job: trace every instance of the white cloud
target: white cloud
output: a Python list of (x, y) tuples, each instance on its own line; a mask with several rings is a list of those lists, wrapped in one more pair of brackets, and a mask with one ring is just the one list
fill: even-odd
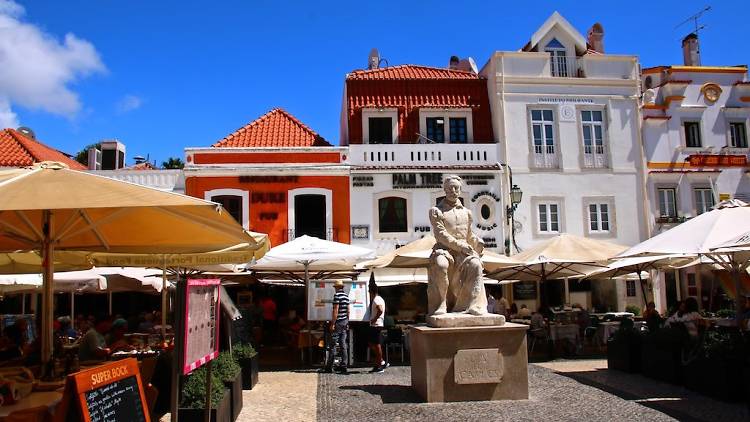
[(32, 24), (22, 21), (25, 11), (22, 6), (10, 0), (0, 0), (0, 100), (0, 116), (0, 122), (7, 120), (7, 116), (15, 116), (10, 107), (16, 105), (73, 118), (82, 107), (78, 94), (68, 86), (80, 78), (98, 72), (106, 72), (106, 68), (94, 46), (89, 42), (69, 33), (59, 40)]
[(6, 99), (0, 98), (0, 128), (16, 128), (19, 126), (19, 122), (17, 116), (11, 109), (10, 104)]
[(123, 114), (137, 109), (141, 107), (143, 103), (142, 99), (136, 95), (128, 94), (118, 101), (116, 105), (116, 109), (119, 114)]

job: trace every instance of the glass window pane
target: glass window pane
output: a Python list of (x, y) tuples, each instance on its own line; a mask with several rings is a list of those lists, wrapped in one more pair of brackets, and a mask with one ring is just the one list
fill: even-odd
[(602, 120), (602, 112), (600, 111), (593, 111), (592, 114), (592, 118), (594, 121), (601, 122)]
[(587, 124), (583, 126), (583, 130), (584, 144), (588, 146), (590, 146), (592, 142), (591, 141), (592, 135), (591, 130), (591, 126)]
[(582, 111), (582, 120), (586, 121), (590, 121), (591, 119), (591, 111)]
[(463, 143), (467, 142), (467, 125), (466, 118), (449, 118), (450, 142)]
[(542, 115), (541, 110), (533, 110), (531, 111), (532, 115), (532, 119), (535, 120), (541, 120)]
[(549, 145), (554, 145), (553, 129), (552, 125), (545, 125), (544, 128), (545, 128), (545, 132), (546, 144)]
[(594, 125), (594, 132), (597, 146), (598, 145), (602, 145), (603, 136), (602, 135), (602, 126), (598, 125)]
[(389, 117), (373, 117), (368, 119), (369, 131), (369, 143), (374, 144), (389, 144), (393, 143), (393, 134), (392, 119)]
[(535, 124), (534, 126), (533, 124), (533, 129), (534, 143), (540, 145), (542, 144), (542, 140), (541, 125), (537, 124)]
[(407, 224), (408, 226), (407, 214), (406, 199), (397, 197), (385, 197), (387, 198), (382, 198), (378, 201), (379, 213), (379, 226), (380, 232), (407, 232)]
[(426, 137), (435, 142), (443, 143), (445, 139), (444, 130), (444, 118), (440, 117), (434, 117), (430, 118), (426, 118), (426, 128), (427, 132)]
[(553, 121), (553, 117), (552, 110), (543, 110), (543, 116), (545, 121)]

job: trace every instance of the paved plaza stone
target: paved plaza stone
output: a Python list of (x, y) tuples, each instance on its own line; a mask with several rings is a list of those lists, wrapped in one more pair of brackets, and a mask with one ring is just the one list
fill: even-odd
[(410, 366), (388, 368), (384, 374), (369, 374), (369, 368), (352, 368), (349, 375), (319, 374), (312, 370), (265, 372), (260, 373), (260, 382), (254, 390), (245, 392), (243, 410), (238, 421), (398, 421), (455, 421), (478, 420), (507, 421), (676, 421), (750, 421), (747, 408), (741, 404), (724, 403), (692, 392), (681, 387), (652, 380), (639, 375), (606, 370), (606, 360), (561, 360), (529, 365), (530, 400), (515, 401), (443, 403), (424, 404), (410, 386)]

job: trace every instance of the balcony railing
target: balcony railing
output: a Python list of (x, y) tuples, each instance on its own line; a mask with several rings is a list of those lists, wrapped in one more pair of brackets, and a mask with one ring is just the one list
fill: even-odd
[(350, 150), (348, 163), (352, 165), (367, 166), (414, 166), (421, 167), (457, 165), (485, 165), (497, 163), (497, 144), (491, 144), (366, 144), (364, 145), (350, 145)]
[(608, 161), (606, 152), (606, 147), (603, 145), (584, 145), (584, 159), (583, 163), (584, 167), (591, 168), (604, 168), (608, 167)]

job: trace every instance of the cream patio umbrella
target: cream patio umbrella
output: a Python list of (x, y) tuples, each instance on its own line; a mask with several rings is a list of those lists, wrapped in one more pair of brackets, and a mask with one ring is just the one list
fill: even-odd
[(540, 243), (527, 250), (512, 256), (511, 259), (519, 261), (520, 264), (488, 273), (487, 277), (500, 280), (505, 279), (527, 281), (538, 281), (543, 285), (547, 279), (557, 278), (582, 277), (598, 269), (605, 267), (608, 260), (625, 250), (628, 247), (608, 242), (564, 233)]
[(42, 321), (42, 360), (47, 363), (51, 357), (52, 331), (52, 283), (48, 282), (54, 273), (54, 255), (55, 250), (139, 254), (196, 254), (222, 250), (241, 244), (248, 252), (248, 261), (257, 245), (254, 239), (242, 230), (241, 226), (216, 203), (72, 170), (60, 163), (44, 162), (32, 168), (3, 170), (0, 175), (0, 252), (40, 251), (43, 258), (44, 279)]
[(743, 235), (750, 230), (750, 205), (738, 200), (728, 200), (718, 204), (710, 211), (699, 215), (664, 232), (632, 247), (621, 253), (618, 257), (628, 257), (671, 254), (682, 254), (708, 258), (732, 274), (735, 282), (736, 294), (736, 312), (740, 314), (742, 306), (741, 300), (742, 286), (741, 278), (742, 274), (748, 267), (748, 254), (741, 250), (743, 243)]

